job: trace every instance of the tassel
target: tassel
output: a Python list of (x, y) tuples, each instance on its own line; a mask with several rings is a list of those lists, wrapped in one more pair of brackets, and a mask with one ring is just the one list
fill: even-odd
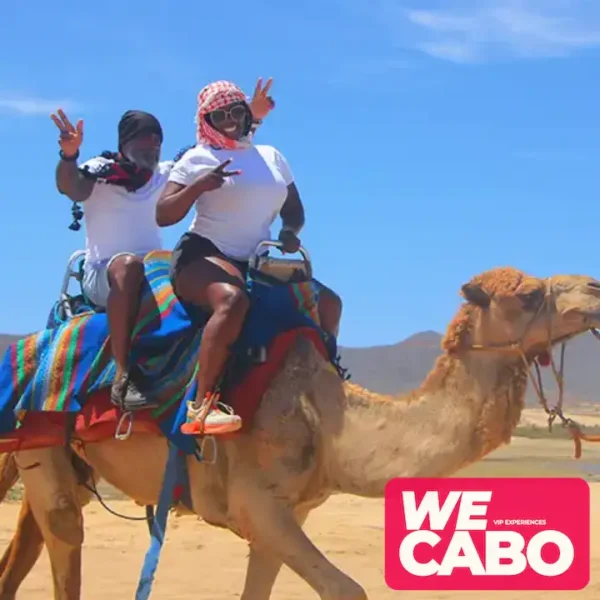
[(73, 221), (69, 226), (70, 231), (79, 231), (81, 228), (80, 220), (81, 221), (84, 215), (83, 211), (79, 203), (75, 202), (74, 201), (71, 211), (73, 217)]

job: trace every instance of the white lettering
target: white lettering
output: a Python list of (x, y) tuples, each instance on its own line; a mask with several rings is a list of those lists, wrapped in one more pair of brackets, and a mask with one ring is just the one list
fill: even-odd
[[(457, 531), (453, 534), (441, 564), (432, 559), (426, 563), (417, 562), (413, 553), (418, 544), (423, 543), (435, 547), (442, 538), (433, 531), (423, 530), (410, 532), (401, 542), (399, 550), (400, 562), (406, 570), (413, 575), (423, 577), (435, 575), (450, 576), (455, 568), (468, 568), (473, 575), (520, 575), (528, 565), (539, 575), (551, 577), (562, 575), (570, 568), (574, 559), (574, 547), (569, 538), (561, 532), (553, 530), (539, 532), (531, 538), (525, 552), (525, 541), (523, 535), (513, 531), (486, 531), (485, 536), (485, 566), (468, 531)], [(555, 563), (548, 563), (543, 560), (541, 555), (543, 547), (551, 542), (559, 548), (559, 557)], [(501, 560), (510, 560), (510, 563), (501, 563)], [(501, 547), (503, 543), (509, 545)]]
[[(468, 568), (473, 575), (485, 575), (486, 571), (474, 545), (471, 536), (468, 531), (458, 531), (453, 535), (437, 574), (443, 576), (451, 575), (454, 568)], [(465, 555), (460, 556), (461, 550)]]
[[(485, 530), (487, 527), (487, 519), (473, 519), (476, 515), (483, 516), (487, 515), (487, 504), (491, 501), (492, 491), (466, 491), (462, 493), (456, 527), (457, 530)], [(474, 505), (473, 502), (482, 502), (487, 503), (481, 505)]]
[(413, 575), (418, 576), (430, 576), (436, 574), (440, 566), (434, 559), (426, 563), (421, 563), (415, 560), (414, 554), (414, 550), (417, 545), (421, 543), (425, 543), (433, 547), (440, 541), (439, 535), (431, 531), (413, 531), (404, 538), (400, 544), (399, 553), (400, 562), (406, 570)]
[[(523, 553), (525, 542), (522, 535), (513, 531), (488, 531), (486, 534), (485, 547), (486, 565), (485, 569), (487, 575), (518, 575), (524, 571), (527, 565), (527, 561)], [(499, 562), (503, 559), (508, 559), (512, 562), (508, 564)], [(509, 547), (500, 547), (500, 543), (508, 543)]]
[(443, 507), (440, 507), (439, 497), (439, 493), (435, 491), (427, 491), (420, 505), (416, 507), (416, 496), (414, 492), (404, 491), (402, 493), (404, 508), (405, 524), (407, 530), (419, 530), (428, 514), (430, 516), (430, 530), (444, 530), (448, 522), (449, 518), (461, 496), (461, 492), (451, 491), (448, 495), (444, 503)]
[[(547, 530), (538, 533), (530, 540), (527, 550), (527, 559), (532, 569), (541, 575), (552, 577), (561, 575), (567, 571), (572, 564), (574, 559), (574, 548), (572, 542), (564, 533), (554, 530)], [(546, 563), (542, 558), (541, 553), (544, 546), (550, 543), (557, 545), (559, 550), (559, 557), (555, 563)]]

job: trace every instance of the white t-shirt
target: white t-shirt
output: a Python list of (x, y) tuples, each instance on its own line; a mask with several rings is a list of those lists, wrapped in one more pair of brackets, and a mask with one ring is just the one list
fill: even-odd
[[(129, 252), (139, 255), (162, 248), (160, 229), (156, 221), (156, 204), (166, 184), (173, 161), (165, 161), (158, 164), (151, 179), (141, 188), (134, 192), (129, 192), (123, 187), (104, 183), (100, 181), (95, 182), (92, 192), (83, 204), (86, 233), (86, 266), (92, 266), (108, 259), (120, 252)], [(83, 163), (82, 167), (88, 166), (92, 172), (111, 161), (101, 156)]]
[(221, 188), (201, 194), (195, 205), (196, 213), (189, 230), (209, 239), (226, 255), (237, 260), (248, 260), (260, 242), (271, 237), (270, 228), (277, 217), (287, 197), (287, 188), (294, 180), (287, 161), (276, 148), (265, 145), (254, 145), (244, 149), (228, 150), (216, 150), (206, 145), (199, 145), (187, 151), (173, 167), (169, 176), (169, 181), (188, 186), (205, 173), (212, 170), (228, 158), (234, 159), (225, 169), (230, 171), (240, 169), (243, 173), (226, 178)]

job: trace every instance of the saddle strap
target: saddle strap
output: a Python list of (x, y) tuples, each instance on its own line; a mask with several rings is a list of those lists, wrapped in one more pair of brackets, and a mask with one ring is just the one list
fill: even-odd
[(173, 501), (175, 489), (184, 484), (181, 480), (185, 470), (180, 467), (179, 461), (185, 461), (186, 457), (180, 453), (175, 445), (169, 442), (169, 451), (155, 518), (151, 524), (151, 542), (145, 557), (136, 593), (135, 600), (147, 600), (150, 596), (155, 575), (164, 541), (168, 516)]

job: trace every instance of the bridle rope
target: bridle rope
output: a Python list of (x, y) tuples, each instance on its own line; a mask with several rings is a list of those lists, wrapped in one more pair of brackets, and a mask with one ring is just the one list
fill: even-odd
[[(467, 349), (478, 351), (495, 351), (519, 354), (524, 366), (542, 407), (548, 416), (548, 428), (551, 433), (554, 421), (559, 418), (561, 425), (567, 429), (575, 444), (575, 458), (581, 458), (581, 441), (600, 442), (600, 435), (592, 435), (586, 434), (581, 430), (581, 426), (572, 419), (565, 416), (563, 412), (564, 390), (564, 360), (567, 341), (580, 333), (573, 334), (561, 340), (559, 369), (557, 367), (552, 352), (553, 347), (552, 328), (552, 308), (554, 304), (554, 293), (551, 282), (548, 283), (544, 297), (539, 304), (532, 318), (525, 329), (520, 341), (497, 345), (470, 345)], [(531, 327), (543, 313), (545, 308), (547, 318), (548, 336), (545, 350), (536, 354), (531, 360), (528, 359), (523, 346), (524, 341)], [(558, 400), (554, 408), (549, 408), (547, 399), (543, 388), (542, 379), (538, 358), (544, 351), (547, 355), (558, 389)], [(600, 333), (594, 327), (588, 330), (600, 341)], [(532, 374), (531, 361), (535, 367), (536, 377)]]

